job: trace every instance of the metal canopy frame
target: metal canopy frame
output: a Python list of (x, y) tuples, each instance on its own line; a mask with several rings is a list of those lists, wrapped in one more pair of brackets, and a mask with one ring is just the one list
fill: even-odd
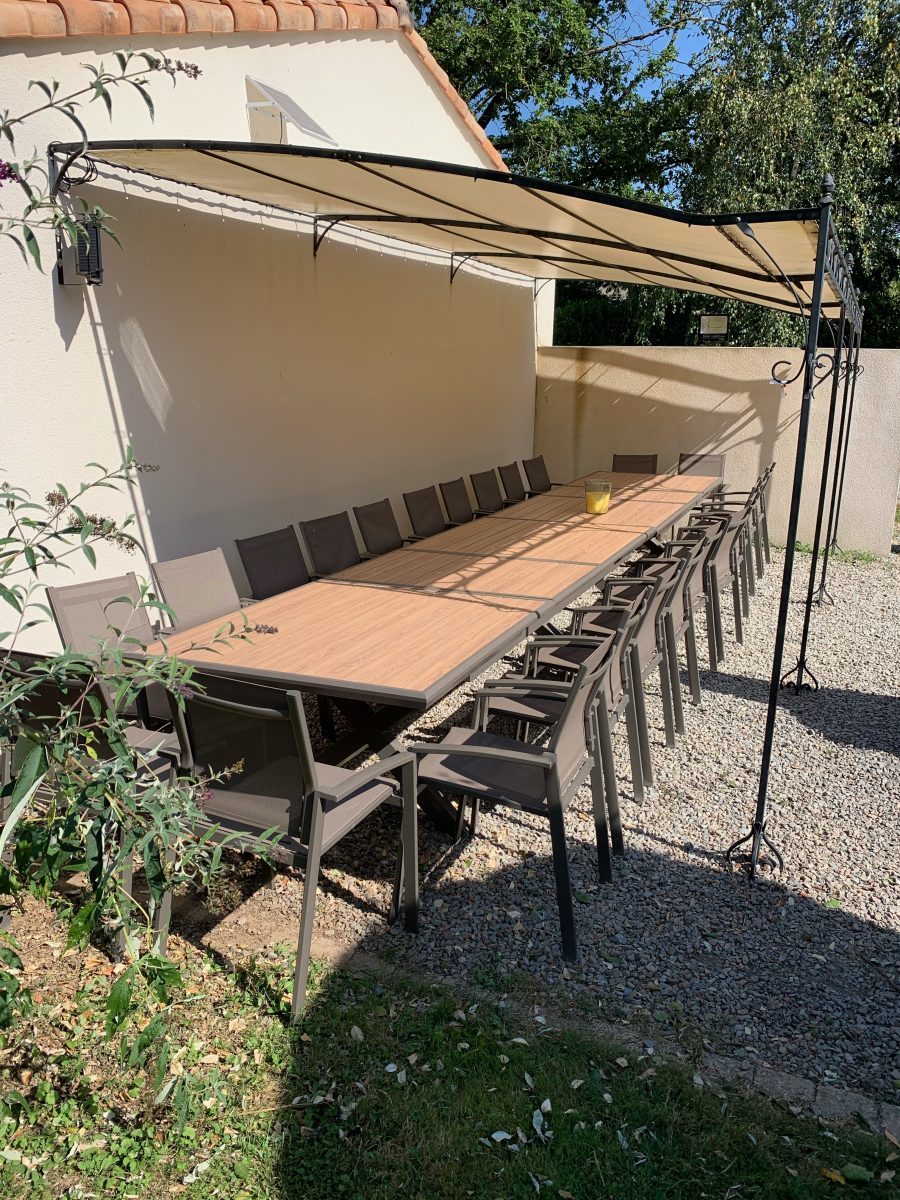
[[(833, 180), (826, 174), (817, 207), (715, 216), (690, 214), (569, 186), (485, 169), (354, 151), (227, 142), (166, 140), (50, 145), (51, 169), (59, 179), (80, 156), (94, 164), (259, 203), (312, 217), (314, 254), (335, 225), (376, 228), (392, 237), (449, 254), (451, 284), (464, 263), (475, 261), (501, 266), (539, 281), (569, 278), (664, 286), (740, 300), (801, 315), (806, 325), (804, 356), (798, 371), (787, 380), (772, 368), (773, 383), (782, 384), (803, 380), (786, 548), (777, 620), (756, 806), (749, 833), (725, 851), (729, 861), (746, 845), (750, 878), (757, 876), (767, 847), (780, 869), (784, 859), (766, 833), (768, 790), (780, 689), (796, 671), (794, 689), (819, 686), (806, 662), (812, 606), (827, 597), (826, 580), (829, 554), (836, 546), (859, 362), (863, 313), (852, 277), (852, 260), (844, 253), (832, 218)], [(798, 662), (785, 676), (782, 672), (811, 409), (816, 390), (830, 378), (831, 388), (815, 533)], [(780, 224), (794, 223), (810, 249), (808, 224), (816, 228), (814, 263), (784, 269), (765, 236)], [(234, 191), (172, 168), (179, 155), (229, 172), (238, 167)], [(658, 246), (640, 245), (614, 227), (623, 214), (633, 214), (662, 237)], [(497, 204), (500, 187), (510, 190), (509, 208), (526, 196), (525, 211), (547, 220), (523, 223), (504, 216), (507, 206), (501, 203), (494, 215), (478, 207), (486, 198)], [(666, 244), (682, 234), (711, 249), (706, 258)], [(831, 494), (820, 581), (816, 583), (829, 478)], [(440, 194), (455, 180), (467, 180), (462, 197), (448, 199)], [(819, 340), (823, 323), (831, 335), (832, 349), (820, 349)], [(834, 428), (839, 395), (842, 412), (833, 456)], [(610, 262), (603, 252), (634, 257), (634, 261)], [(326, 165), (326, 177), (315, 182), (314, 163)], [(695, 237), (697, 230), (721, 235), (721, 241)], [(276, 185), (276, 202), (259, 180)], [(372, 195), (356, 190), (361, 181), (371, 183)], [(284, 173), (300, 164), (300, 178)], [(325, 186), (336, 175), (344, 187)], [(444, 204), (443, 211), (429, 214), (427, 207)]]

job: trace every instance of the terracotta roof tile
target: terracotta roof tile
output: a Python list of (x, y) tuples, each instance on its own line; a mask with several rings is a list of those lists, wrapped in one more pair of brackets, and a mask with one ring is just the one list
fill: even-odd
[(401, 31), (495, 168), (505, 170), (505, 164), (413, 26), (407, 0), (0, 0), (0, 38), (87, 36), (104, 35), (118, 37), (147, 33), (173, 36), (186, 33), (293, 32), (388, 29)]

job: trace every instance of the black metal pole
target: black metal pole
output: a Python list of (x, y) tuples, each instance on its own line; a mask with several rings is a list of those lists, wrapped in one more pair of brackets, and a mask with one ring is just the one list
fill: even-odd
[(786, 541), (785, 555), (772, 666), (756, 808), (750, 833), (736, 841), (725, 853), (729, 861), (739, 847), (750, 841), (749, 873), (752, 880), (757, 875), (761, 850), (764, 844), (773, 852), (779, 867), (783, 870), (783, 858), (766, 834), (766, 809), (787, 622), (789, 613), (791, 588), (810, 414), (815, 376), (815, 368), (828, 243), (831, 236), (831, 206), (833, 202), (833, 179), (827, 174), (822, 181), (818, 240), (813, 287), (807, 331), (803, 390), (798, 431), (791, 504)]
[(831, 539), (826, 546), (826, 553), (823, 559), (823, 566), (820, 587), (820, 593), (827, 594), (825, 584), (828, 562), (831, 552), (838, 548), (837, 539), (844, 487), (852, 421), (855, 405), (856, 385), (863, 368), (859, 364), (861, 344), (861, 334), (864, 315), (864, 308), (860, 312), (855, 354), (851, 372), (850, 393), (847, 421), (838, 489), (836, 508)]
[[(818, 689), (818, 680), (807, 667), (806, 658), (812, 609), (818, 569), (818, 561), (831, 464), (833, 436), (841, 372), (840, 367), (844, 354), (844, 339), (847, 321), (846, 306), (842, 305), (841, 312), (831, 365), (832, 385), (824, 448), (819, 495), (799, 655), (795, 669), (796, 673), (795, 689), (798, 694), (804, 686)], [(780, 680), (781, 686), (786, 686), (791, 671)], [(812, 683), (804, 685), (804, 673), (808, 673)], [(814, 381), (812, 389), (814, 393), (818, 384)], [(839, 463), (835, 460), (835, 478)], [(821, 358), (817, 354), (816, 363)]]
[(855, 371), (855, 358), (858, 354), (860, 329), (857, 321), (852, 327), (850, 352), (846, 364), (841, 414), (838, 433), (834, 472), (826, 536), (824, 546), (822, 575), (815, 602), (821, 606), (827, 593), (824, 587), (824, 580), (827, 569), (827, 562), (832, 546), (843, 455), (852, 381)]

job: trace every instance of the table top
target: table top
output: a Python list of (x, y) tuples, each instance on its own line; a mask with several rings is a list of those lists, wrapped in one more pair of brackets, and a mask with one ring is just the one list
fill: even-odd
[[(206, 670), (329, 695), (416, 709), (426, 709), (516, 645), (532, 628), (576, 598), (652, 534), (675, 523), (721, 481), (698, 476), (642, 476), (596, 472), (588, 478), (607, 478), (614, 484), (610, 513), (596, 517), (584, 513), (583, 482), (579, 480), (507, 509), (360, 564), (340, 574), (276, 596), (195, 628), (173, 632), (164, 638), (169, 652)], [(250, 631), (222, 646), (208, 645), (229, 622), (239, 631), (248, 623)]]

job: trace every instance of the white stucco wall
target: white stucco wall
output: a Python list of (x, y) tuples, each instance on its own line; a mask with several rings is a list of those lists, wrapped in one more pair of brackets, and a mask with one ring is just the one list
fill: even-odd
[[(160, 472), (143, 476), (132, 500), (150, 557), (166, 558), (223, 545), (240, 586), (245, 585), (232, 539), (390, 495), (400, 516), (400, 492), (527, 455), (533, 441), (534, 309), (532, 288), (479, 269), (462, 269), (451, 286), (447, 259), (417, 252), (407, 255), (373, 237), (336, 229), (314, 259), (308, 223), (225, 201), (162, 203), (133, 182), (112, 191), (96, 187), (83, 192), (114, 215), (122, 250), (104, 241), (104, 286), (58, 288), (51, 275), (24, 268), (13, 246), (1, 246), (3, 347), (4, 475), (41, 495), (56, 482), (78, 480), (90, 459), (113, 465), (129, 442), (140, 460), (160, 464)], [(248, 139), (245, 78), (248, 74), (285, 90), (343, 146), (485, 165), (485, 155), (401, 36), (386, 34), (186, 38), (164, 43), (166, 55), (198, 63), (201, 79), (155, 80), (156, 121), (152, 124), (139, 96), (116, 95), (112, 123), (99, 104), (87, 109), (91, 137)], [(36, 102), (28, 78), (60, 79), (64, 91), (82, 82), (79, 63), (109, 61), (118, 42), (74, 39), (3, 46), (4, 100), (13, 112)], [(33, 123), (18, 150), (72, 138), (72, 133), (58, 117)], [(105, 546), (97, 567), (105, 575), (145, 565)], [(128, 501), (108, 493), (93, 506), (114, 516), (127, 510)], [(50, 646), (56, 638), (47, 628), (34, 631), (30, 646)], [(73, 582), (91, 573), (86, 562), (56, 582)]]
[[(785, 358), (796, 368), (802, 357), (801, 350), (758, 347), (547, 347), (539, 349), (537, 363), (535, 447), (546, 455), (552, 478), (570, 478), (596, 468), (610, 468), (613, 453), (658, 453), (660, 471), (676, 469), (679, 452), (725, 452), (727, 482), (735, 488), (748, 488), (771, 460), (778, 462), (770, 493), (770, 527), (774, 540), (784, 542), (790, 501), (801, 393), (800, 381), (783, 390), (769, 381), (773, 362)], [(839, 537), (841, 547), (884, 554), (890, 551), (900, 469), (900, 350), (863, 350), (854, 408)], [(816, 392), (810, 426), (799, 536), (810, 544), (813, 538), (831, 387), (827, 381)]]

